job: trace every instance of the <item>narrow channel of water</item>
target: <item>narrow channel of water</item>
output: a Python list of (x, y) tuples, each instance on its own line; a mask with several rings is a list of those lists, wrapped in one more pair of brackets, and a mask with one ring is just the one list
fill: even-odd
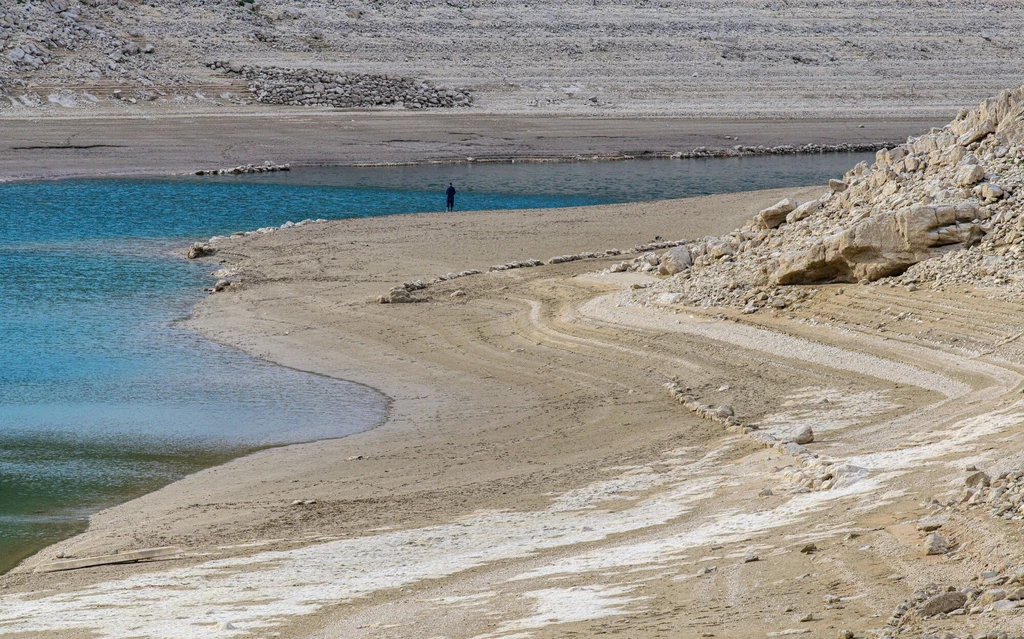
[(137, 496), (197, 470), (265, 446), (341, 436), (371, 427), (383, 419), (385, 399), (370, 388), (269, 365), (176, 327), (211, 280), (207, 265), (187, 263), (172, 253), (194, 239), (310, 218), (339, 218), (444, 210), (443, 189), (451, 180), (459, 190), (459, 210), (541, 208), (658, 199), (824, 183), (871, 155), (828, 154), (812, 156), (560, 164), (525, 164), (306, 169), (283, 173), (240, 176), (86, 180), (0, 184), (0, 549), (0, 573), (43, 546), (82, 529), (94, 511)]

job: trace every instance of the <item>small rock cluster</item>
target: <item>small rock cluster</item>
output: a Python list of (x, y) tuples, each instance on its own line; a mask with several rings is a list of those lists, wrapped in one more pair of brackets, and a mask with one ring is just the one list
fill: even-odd
[[(839, 282), (882, 283), (918, 288), (987, 283), (1024, 289), (1024, 197), (1014, 197), (1024, 185), (1024, 92), (1023, 88), (991, 98), (972, 111), (962, 110), (953, 122), (894, 148), (877, 151), (875, 164), (860, 163), (840, 180), (832, 180), (826, 193), (811, 202), (782, 201), (760, 212), (748, 225), (723, 236), (695, 241), (687, 246), (688, 257), (644, 256), (635, 264), (642, 270), (657, 270), (671, 278), (652, 288), (650, 293), (678, 292), (685, 303), (696, 306), (733, 306), (752, 313), (764, 308), (781, 309), (799, 305), (814, 293), (791, 285)], [(661, 267), (671, 261), (672, 269)]]
[(687, 388), (676, 382), (667, 382), (665, 386), (669, 394), (681, 404), (702, 418), (726, 424), (740, 432), (751, 432), (753, 428), (743, 426), (740, 421), (735, 415), (732, 407), (728, 405), (712, 406), (700, 402), (696, 397), (689, 393)]
[(217, 251), (208, 243), (204, 243), (198, 242), (191, 245), (187, 251), (186, 256), (188, 260), (198, 259), (212, 255)]
[(846, 143), (837, 145), (819, 144), (793, 145), (781, 145), (772, 147), (758, 146), (735, 145), (729, 148), (710, 148), (705, 146), (697, 147), (689, 151), (675, 153), (670, 157), (683, 159), (706, 158), (739, 157), (759, 155), (819, 154), (824, 153), (849, 152), (868, 152), (877, 151), (887, 145), (873, 144), (853, 144)]
[[(401, 285), (392, 287), (386, 295), (378, 296), (377, 302), (381, 304), (400, 303), (410, 303), (423, 301), (419, 298), (412, 296), (413, 292), (426, 289), (430, 286), (444, 282), (482, 273), (474, 269), (469, 269), (457, 273), (453, 272), (440, 275), (430, 281), (418, 280), (405, 282)], [(465, 296), (465, 292), (460, 290), (453, 292), (452, 297), (460, 297)]]
[[(922, 619), (937, 619), (985, 613), (1003, 613), (1021, 608), (1024, 596), (1024, 571), (1013, 574), (1002, 574), (998, 571), (986, 570), (974, 578), (974, 583), (965, 587), (929, 585), (914, 592), (910, 598), (899, 603), (878, 635), (881, 639), (893, 639), (902, 634)], [(967, 635), (962, 639), (1024, 639), (1015, 635), (997, 631)]]
[(249, 88), (258, 102), (269, 104), (346, 108), (400, 105), (410, 109), (468, 107), (473, 105), (473, 99), (468, 90), (440, 88), (426, 82), (398, 76), (352, 73), (341, 73), (308, 68), (296, 69), (273, 67), (258, 67), (225, 62), (213, 62), (210, 66), (228, 73), (243, 76), (249, 83)]
[(548, 261), (547, 264), (555, 264), (566, 263), (586, 259), (590, 259), (602, 257), (611, 257), (623, 254), (621, 250), (612, 248), (600, 253), (586, 252), (575, 254), (569, 254), (551, 257)]
[(232, 175), (262, 173), (288, 171), (292, 170), (290, 164), (274, 164), (266, 160), (263, 164), (259, 165), (250, 164), (237, 166), (233, 168), (205, 170), (198, 170), (194, 174), (198, 176), (217, 175)]
[(229, 236), (212, 236), (208, 242), (213, 243), (226, 240), (235, 237), (266, 234), (295, 227), (301, 227), (310, 224), (327, 222), (329, 220), (321, 219), (306, 219), (299, 222), (294, 222), (288, 221), (277, 227), (262, 227), (252, 231), (242, 231), (236, 232)]
[(1007, 520), (1020, 521), (1024, 520), (1024, 466), (1014, 470), (1001, 473), (993, 480), (985, 472), (974, 470), (966, 477), (963, 489), (957, 494), (944, 502), (938, 502), (947, 507), (962, 505), (969, 507), (989, 508), (991, 516)]
[(489, 268), (489, 272), (497, 272), (521, 268), (530, 268), (544, 265), (544, 261), (532, 258), (524, 261), (514, 261), (504, 264), (494, 265)]

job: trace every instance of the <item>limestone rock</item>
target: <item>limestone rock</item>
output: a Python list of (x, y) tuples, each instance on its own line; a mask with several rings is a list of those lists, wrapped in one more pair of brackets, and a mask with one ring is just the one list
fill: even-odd
[(945, 539), (944, 539), (936, 533), (931, 533), (925, 540), (925, 545), (926, 555), (939, 555), (946, 554), (949, 549), (948, 544)]
[(778, 267), (772, 277), (775, 284), (810, 284), (824, 282), (848, 282), (869, 281), (901, 273), (911, 265), (933, 256), (933, 248), (959, 244), (969, 247), (985, 233), (970, 221), (978, 217), (978, 205), (971, 203), (955, 205), (927, 206), (916, 205), (899, 211), (866, 218), (845, 231), (817, 241), (809, 250), (784, 254), (779, 258)]
[(830, 190), (834, 193), (840, 193), (846, 191), (848, 187), (848, 184), (842, 180), (830, 179), (829, 182), (829, 186)]
[(984, 606), (1006, 599), (1007, 595), (1006, 591), (999, 589), (993, 589), (985, 591), (978, 599), (976, 605)]
[(789, 433), (784, 439), (800, 445), (804, 445), (812, 443), (814, 440), (814, 434), (811, 426), (807, 425), (804, 425)]
[(942, 527), (947, 522), (947, 517), (943, 516), (936, 516), (922, 519), (917, 523), (916, 529), (923, 532), (932, 532)]
[(758, 213), (757, 219), (762, 228), (767, 229), (776, 228), (786, 221), (786, 216), (791, 212), (797, 208), (797, 204), (794, 200), (787, 198), (768, 208), (764, 209)]
[(971, 186), (981, 181), (985, 175), (983, 167), (976, 164), (966, 164), (957, 171), (955, 178), (955, 184), (958, 186)]
[(979, 195), (986, 200), (996, 200), (1002, 198), (1005, 194), (1002, 188), (995, 184), (986, 182), (979, 186)]
[(661, 257), (659, 263), (659, 274), (671, 276), (688, 269), (693, 265), (694, 259), (688, 247), (684, 246), (677, 246), (667, 251)]
[(386, 304), (389, 303), (395, 304), (402, 303), (411, 303), (417, 301), (405, 287), (393, 287), (387, 295), (378, 297), (378, 302)]
[(802, 204), (797, 207), (786, 216), (786, 222), (790, 224), (803, 220), (811, 214), (817, 211), (822, 207), (823, 203), (821, 200), (812, 200)]
[(980, 470), (969, 475), (965, 480), (965, 485), (970, 488), (977, 487), (986, 487), (990, 485), (991, 481), (990, 477), (985, 473)]
[(919, 612), (922, 617), (930, 617), (938, 614), (947, 613), (960, 608), (966, 604), (967, 600), (967, 595), (959, 591), (954, 591), (938, 594), (926, 600), (919, 608)]
[(957, 144), (963, 147), (965, 147), (983, 138), (996, 131), (996, 124), (991, 120), (985, 120), (962, 135), (957, 140)]

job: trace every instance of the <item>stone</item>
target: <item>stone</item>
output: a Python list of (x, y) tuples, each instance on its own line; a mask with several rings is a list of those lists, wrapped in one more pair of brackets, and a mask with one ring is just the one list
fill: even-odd
[(1006, 599), (1013, 601), (1017, 601), (1024, 600), (1024, 587), (1019, 587), (1009, 591), (1006, 595)]
[(984, 168), (976, 164), (966, 164), (957, 170), (954, 181), (957, 186), (971, 186), (981, 181), (985, 177)]
[(809, 543), (801, 548), (800, 552), (804, 554), (812, 554), (818, 551), (817, 546), (813, 543)]
[(743, 559), (743, 563), (750, 563), (759, 561), (759, 555), (754, 552), (748, 552)]
[(694, 260), (692, 254), (687, 246), (678, 246), (670, 249), (660, 257), (659, 264), (659, 274), (670, 276), (689, 269), (693, 264)]
[(802, 445), (811, 444), (814, 440), (814, 435), (812, 427), (808, 425), (804, 425), (789, 433), (786, 437), (786, 441), (791, 441), (797, 444)]
[(930, 617), (935, 615), (949, 612), (963, 607), (967, 601), (967, 594), (958, 591), (943, 593), (933, 596), (920, 605), (918, 611), (922, 617)]
[(196, 259), (212, 255), (216, 252), (211, 246), (200, 243), (195, 243), (187, 250), (187, 259)]
[(992, 589), (984, 592), (977, 600), (976, 604), (982, 606), (986, 606), (995, 602), (1003, 600), (1007, 598), (1007, 594), (1005, 590), (999, 589)]
[(980, 185), (980, 194), (983, 199), (988, 200), (994, 200), (1002, 198), (1005, 194), (1002, 188), (995, 184), (986, 182)]
[(407, 289), (403, 287), (393, 287), (387, 295), (378, 297), (378, 302), (384, 304), (390, 303), (394, 304), (403, 303), (411, 303), (417, 301), (415, 298), (413, 298)]
[(808, 250), (782, 254), (778, 259), (778, 266), (771, 277), (773, 283), (781, 285), (871, 281), (901, 273), (914, 264), (939, 254), (932, 249), (959, 244), (965, 247), (973, 245), (985, 232), (971, 221), (978, 217), (980, 207), (969, 202), (954, 206), (948, 205), (931, 206), (915, 205), (899, 211), (866, 217), (843, 232), (816, 240)]
[(800, 221), (804, 219), (821, 208), (824, 203), (820, 200), (812, 200), (802, 204), (797, 207), (786, 216), (786, 223), (791, 224)]
[(762, 210), (758, 213), (757, 218), (761, 228), (768, 229), (776, 228), (785, 222), (788, 214), (797, 208), (797, 203), (791, 199), (787, 198), (772, 206)]
[(983, 122), (966, 132), (957, 139), (957, 144), (963, 148), (995, 132), (996, 128), (996, 124), (990, 119)]
[(1011, 601), (1003, 599), (992, 603), (988, 608), (995, 612), (1005, 612), (1019, 608), (1019, 601)]
[(847, 183), (841, 180), (834, 179), (830, 179), (828, 184), (830, 189), (833, 193), (840, 193), (846, 191), (848, 187)]
[(985, 472), (978, 471), (969, 475), (965, 480), (965, 486), (972, 488), (979, 487), (985, 487), (989, 486), (991, 482), (990, 478)]
[(936, 516), (934, 517), (930, 517), (919, 520), (916, 527), (918, 531), (927, 532), (932, 532), (940, 528), (945, 524), (947, 517), (943, 516)]
[(925, 540), (925, 547), (926, 555), (942, 555), (947, 553), (949, 549), (947, 541), (936, 533), (930, 533)]
[(214, 285), (213, 290), (215, 292), (221, 292), (232, 286), (232, 284), (229, 280), (221, 279)]

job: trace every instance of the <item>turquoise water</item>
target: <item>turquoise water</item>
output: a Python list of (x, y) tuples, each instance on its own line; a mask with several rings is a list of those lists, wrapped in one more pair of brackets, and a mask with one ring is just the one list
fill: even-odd
[(444, 210), (443, 187), (452, 180), (460, 191), (456, 207), (465, 210), (568, 206), (676, 197), (826, 182), (869, 156), (862, 153), (791, 157), (601, 163), (429, 166), (362, 169), (306, 169), (283, 173), (245, 176), (87, 180), (0, 184), (0, 504), (0, 572), (30, 553), (83, 527), (90, 512), (146, 492), (196, 470), (261, 447), (340, 436), (371, 427), (382, 419), (386, 403), (373, 389), (267, 364), (176, 327), (211, 279), (210, 265), (185, 262), (172, 252), (199, 238), (311, 218), (336, 218)]

